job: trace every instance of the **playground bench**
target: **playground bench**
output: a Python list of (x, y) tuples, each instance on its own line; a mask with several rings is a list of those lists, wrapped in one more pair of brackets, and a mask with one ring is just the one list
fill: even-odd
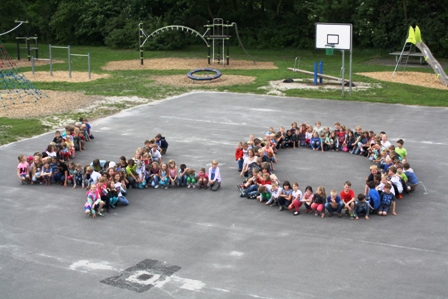
[[(416, 58), (420, 58), (419, 59), (420, 64), (424, 64), (425, 62), (425, 60), (423, 58), (423, 53), (417, 52), (410, 52), (412, 53), (407, 52), (403, 52), (403, 54), (401, 58), (401, 60), (407, 56)], [(396, 61), (398, 64), (400, 57), (400, 56), (402, 52), (398, 51), (396, 52), (389, 53), (389, 55), (395, 56)], [(401, 61), (400, 62), (401, 64)]]

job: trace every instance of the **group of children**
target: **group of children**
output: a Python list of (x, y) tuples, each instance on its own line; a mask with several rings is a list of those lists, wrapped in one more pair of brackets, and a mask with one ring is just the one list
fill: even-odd
[[(201, 168), (198, 172), (192, 168), (187, 168), (185, 164), (182, 164), (178, 167), (175, 161), (171, 159), (167, 163), (162, 161), (162, 151), (157, 135), (155, 140), (145, 142), (145, 147), (137, 149), (132, 159), (127, 159), (122, 155), (118, 164), (112, 161), (107, 161), (95, 159), (90, 165), (86, 167), (86, 174), (85, 179), (86, 189), (91, 189), (87, 194), (87, 201), (84, 207), (86, 214), (91, 216), (104, 215), (99, 212), (103, 208), (109, 212), (111, 208), (113, 209), (118, 202), (124, 205), (128, 205), (128, 200), (123, 196), (127, 194), (129, 189), (143, 189), (151, 187), (155, 189), (167, 189), (171, 187), (182, 187), (203, 189), (209, 189), (216, 192), (220, 187), (221, 181), (220, 170), (218, 166), (218, 161), (213, 160), (207, 174), (205, 168)], [(164, 151), (166, 154), (166, 147)]]
[[(43, 152), (37, 152), (32, 155), (27, 157), (22, 154), (18, 156), (19, 163), (17, 167), (17, 175), (22, 184), (40, 184), (49, 185), (53, 182), (62, 185), (66, 187), (69, 180), (73, 178), (72, 174), (75, 168), (74, 163), (70, 161), (75, 158), (76, 151), (83, 151), (85, 148), (85, 143), (95, 138), (91, 131), (91, 127), (86, 118), (81, 118), (75, 124), (66, 126), (65, 132), (61, 133), (59, 130), (55, 132), (55, 136), (52, 141)], [(73, 167), (69, 169), (71, 164)]]
[(73, 162), (76, 151), (84, 151), (86, 142), (94, 138), (91, 132), (91, 127), (87, 119), (83, 118), (73, 126), (66, 126), (65, 132), (56, 131), (54, 139), (43, 152), (37, 152), (28, 157), (22, 154), (18, 156), (17, 176), (22, 184), (34, 184), (49, 185), (53, 183), (66, 187), (71, 184), (73, 188), (80, 187), (87, 190), (87, 200), (84, 206), (85, 213), (94, 218), (98, 215), (103, 217), (102, 210), (109, 212), (119, 204), (126, 206), (130, 203), (125, 196), (130, 188), (141, 189), (149, 187), (167, 189), (174, 186), (192, 188), (202, 188), (217, 191), (221, 183), (221, 176), (217, 161), (213, 160), (207, 173), (204, 167), (197, 171), (182, 164), (178, 167), (173, 159), (165, 163), (162, 158), (168, 148), (168, 141), (159, 133), (151, 140), (146, 140), (143, 147), (137, 149), (132, 159), (126, 159), (123, 155), (118, 162), (96, 159), (88, 165)]
[[(330, 131), (329, 127), (322, 127), (320, 121), (316, 121), (315, 127), (304, 123), (297, 126), (296, 122), (291, 123), (291, 129), (287, 130), (282, 126), (277, 133), (271, 126), (263, 138), (256, 138), (251, 134), (249, 141), (238, 143), (235, 155), (240, 175), (247, 177), (242, 184), (237, 185), (241, 197), (245, 197), (263, 202), (267, 205), (279, 207), (279, 211), (286, 210), (292, 211), (295, 216), (300, 214), (300, 207), (304, 205), (306, 213), (312, 213), (316, 216), (325, 217), (325, 210), (331, 218), (336, 212), (338, 217), (342, 217), (343, 211), (352, 219), (359, 219), (360, 215), (368, 219), (370, 214), (374, 213), (385, 217), (390, 212), (396, 216), (396, 199), (402, 199), (403, 195), (414, 191), (419, 182), (417, 177), (407, 161), (407, 151), (403, 147), (404, 141), (400, 138), (394, 147), (388, 140), (385, 131), (377, 135), (372, 131), (363, 131), (358, 125), (354, 132), (336, 121), (334, 130)], [(327, 197), (325, 186), (318, 186), (314, 193), (312, 186), (306, 186), (304, 193), (299, 190), (299, 185), (296, 181), (292, 184), (288, 181), (281, 183), (273, 172), (279, 149), (290, 149), (309, 148), (314, 151), (339, 151), (367, 157), (372, 163), (364, 192), (356, 196), (349, 181), (345, 182), (340, 193), (332, 189)]]

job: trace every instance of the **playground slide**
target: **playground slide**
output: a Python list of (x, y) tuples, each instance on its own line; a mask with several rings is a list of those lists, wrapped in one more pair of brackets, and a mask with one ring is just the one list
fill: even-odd
[(444, 71), (440, 64), (433, 56), (430, 50), (424, 42), (416, 42), (415, 45), (424, 55), (424, 57), (427, 63), (432, 67), (441, 83), (445, 85), (446, 86), (448, 86), (448, 77)]

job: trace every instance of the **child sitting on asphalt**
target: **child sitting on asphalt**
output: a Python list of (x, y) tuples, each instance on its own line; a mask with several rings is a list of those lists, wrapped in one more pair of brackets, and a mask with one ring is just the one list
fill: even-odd
[(167, 151), (169, 145), (165, 138), (161, 134), (157, 134), (154, 139), (155, 139), (156, 143), (161, 150), (161, 155), (165, 155)]
[(325, 212), (324, 205), (326, 201), (326, 194), (325, 189), (323, 186), (319, 186), (317, 189), (315, 194), (314, 194), (311, 206), (311, 210), (315, 212), (315, 216), (319, 216), (320, 213), (322, 219), (325, 217)]
[(302, 201), (304, 204), (306, 211), (305, 209), (305, 213), (312, 213), (311, 205), (314, 197), (313, 190), (311, 186), (307, 186), (305, 189), (305, 191), (302, 197)]
[(159, 187), (159, 174), (160, 168), (158, 163), (156, 162), (152, 162), (151, 165), (147, 179), (147, 184), (151, 184), (152, 187), (156, 189)]
[(296, 182), (294, 182), (292, 186), (293, 190), (292, 195), (292, 202), (288, 207), (289, 210), (295, 210), (293, 214), (295, 216), (299, 215), (300, 213), (300, 207), (302, 204), (301, 200), (302, 198), (302, 193), (299, 189), (299, 184)]
[(412, 168), (410, 168), (410, 164), (408, 162), (404, 162), (403, 164), (404, 172), (406, 175), (408, 179), (407, 186), (408, 184), (408, 190), (411, 192), (413, 192), (416, 188), (419, 183), (419, 181)]
[(403, 148), (404, 141), (402, 139), (398, 139), (396, 143), (397, 143), (397, 147), (394, 148), (395, 152), (399, 155), (401, 159), (403, 159), (407, 157), (407, 152), (405, 148)]
[(193, 169), (188, 169), (187, 174), (187, 188), (196, 188), (197, 178), (196, 171)]
[(387, 215), (392, 205), (392, 213), (395, 217), (397, 215), (396, 212), (396, 206), (395, 197), (391, 192), (391, 188), (392, 188), (391, 184), (388, 183), (384, 186), (384, 190), (381, 195), (381, 204), (379, 208), (378, 215), (383, 216), (387, 216)]
[(276, 206), (278, 206), (278, 199), (281, 189), (277, 183), (275, 182), (274, 181), (271, 185), (271, 187), (270, 191), (271, 195), (270, 199), (266, 202), (266, 205), (270, 205), (271, 207)]
[(325, 203), (325, 207), (326, 209), (329, 213), (329, 217), (332, 217), (335, 212), (339, 218), (343, 217), (341, 213), (344, 206), (344, 204), (341, 199), (341, 197), (336, 193), (338, 192), (334, 189), (330, 191), (330, 195), (327, 198), (327, 203)]
[(83, 190), (85, 185), (84, 175), (84, 171), (82, 166), (79, 162), (75, 167), (75, 171), (73, 175), (73, 181), (74, 185), (73, 188), (75, 188), (80, 185)]
[(217, 160), (213, 160), (212, 163), (212, 165), (209, 169), (209, 175), (208, 173), (209, 180), (209, 184), (212, 191), (216, 191), (220, 188), (221, 180), (220, 170), (218, 166), (218, 162)]
[(161, 189), (168, 189), (169, 185), (169, 181), (168, 176), (169, 175), (168, 171), (168, 167), (166, 163), (162, 163), (160, 168), (159, 171), (159, 180), (160, 178), (159, 184)]
[(18, 157), (19, 163), (17, 167), (17, 175), (22, 184), (24, 184), (27, 182), (29, 182), (30, 178), (28, 170), (29, 164), (27, 161), (27, 157), (25, 155), (21, 154)]
[(259, 195), (257, 196), (257, 200), (261, 202), (267, 202), (270, 200), (271, 196), (270, 189), (271, 189), (271, 185), (263, 185), (259, 187), (258, 190)]
[(160, 164), (162, 163), (162, 156), (158, 149), (158, 145), (156, 144), (154, 144), (151, 149), (150, 151), (151, 157), (152, 155), (152, 160)]
[(368, 220), (369, 220), (369, 216), (370, 206), (368, 201), (365, 195), (363, 194), (358, 194), (357, 199), (355, 202), (355, 204), (354, 215), (356, 220), (359, 220), (359, 216), (361, 215), (365, 215), (365, 219)]
[(238, 172), (241, 172), (243, 168), (244, 160), (243, 143), (241, 142), (239, 142), (235, 151), (235, 159), (237, 163), (238, 168)]
[(292, 193), (293, 191), (289, 182), (290, 181), (284, 181), (283, 183), (283, 187), (278, 197), (279, 211), (281, 211), (288, 208), (291, 205), (292, 201)]
[(340, 196), (344, 204), (344, 208), (349, 215), (350, 215), (350, 219), (354, 219), (354, 214), (353, 214), (355, 198), (355, 194), (353, 190), (351, 188), (351, 182), (347, 181), (344, 184), (344, 190), (341, 191)]
[(371, 207), (371, 212), (369, 213), (377, 213), (379, 207), (381, 203), (381, 200), (379, 192), (376, 190), (376, 186), (375, 182), (369, 182), (368, 184), (369, 190), (367, 198), (369, 202)]
[(373, 182), (376, 174), (378, 173), (378, 169), (377, 165), (371, 165), (370, 168), (370, 173), (366, 179), (366, 184), (364, 194), (367, 194), (369, 189), (368, 184), (369, 182)]
[(181, 164), (179, 168), (178, 174), (179, 186), (181, 187), (185, 187), (187, 184), (187, 172), (188, 168), (187, 168), (186, 164)]
[(397, 168), (394, 166), (393, 166), (388, 169), (388, 173), (389, 179), (392, 184), (392, 185), (395, 190), (395, 195), (397, 199), (401, 199), (402, 197), (403, 189), (403, 185), (401, 182), (401, 178), (397, 173)]
[(84, 206), (85, 214), (94, 218), (97, 216), (95, 215), (104, 216), (101, 212), (102, 209), (105, 203), (104, 201), (101, 201), (101, 197), (100, 192), (97, 188), (96, 184), (91, 184), (90, 189), (91, 190), (87, 192), (87, 200)]
[(200, 170), (197, 176), (198, 184), (198, 188), (200, 189), (202, 188), (207, 189), (208, 181), (208, 176), (206, 172), (205, 173), (205, 168), (200, 168)]
[(45, 162), (43, 165), (41, 173), (41, 177), (44, 184), (46, 185), (50, 185), (53, 176), (53, 172), (51, 167), (49, 163), (50, 162)]

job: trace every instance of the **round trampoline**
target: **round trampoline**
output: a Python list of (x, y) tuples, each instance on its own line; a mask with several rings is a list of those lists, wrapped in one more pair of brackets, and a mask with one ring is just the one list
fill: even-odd
[[(210, 68), (199, 68), (201, 69), (196, 69), (192, 71), (190, 71), (187, 75), (188, 78), (192, 80), (199, 81), (209, 81), (217, 79), (221, 77), (222, 73), (218, 70)], [(193, 74), (200, 73), (203, 72), (211, 72), (215, 74), (212, 76), (196, 76)]]

